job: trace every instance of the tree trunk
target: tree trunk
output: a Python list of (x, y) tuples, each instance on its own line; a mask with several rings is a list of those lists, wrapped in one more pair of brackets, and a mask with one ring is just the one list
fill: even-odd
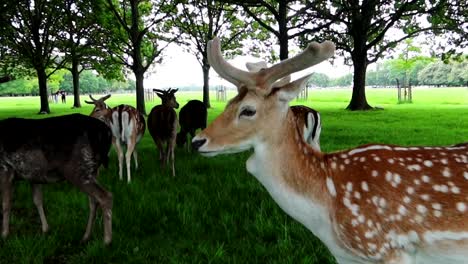
[(366, 98), (365, 91), (365, 84), (367, 64), (367, 56), (365, 52), (364, 53), (360, 53), (354, 56), (353, 57), (354, 76), (353, 77), (353, 89), (351, 101), (347, 107), (348, 110), (368, 110), (373, 109), (368, 103)]
[(78, 67), (79, 63), (76, 59), (73, 59), (72, 62), (72, 70), (71, 70), (73, 82), (73, 89), (74, 99), (73, 108), (80, 108), (81, 106), (80, 99), (80, 95), (79, 76), (79, 71)]
[(48, 101), (47, 80), (47, 76), (45, 70), (46, 69), (38, 68), (36, 70), (37, 74), (39, 87), (40, 103), (41, 104), (39, 113), (37, 114), (49, 114), (50, 110)]
[(283, 60), (288, 59), (288, 45), (287, 18), (287, 5), (286, 1), (280, 1), (279, 4), (279, 12), (278, 10), (279, 16), (278, 22), (279, 26), (279, 34), (278, 38), (280, 47), (280, 60), (283, 61)]
[(210, 103), (209, 94), (209, 74), (210, 66), (207, 62), (202, 66), (203, 74), (203, 102), (207, 108), (209, 108), (211, 107)]
[(144, 95), (144, 88), (143, 84), (144, 78), (144, 73), (142, 70), (138, 70), (134, 72), (136, 80), (136, 107), (139, 112), (140, 110), (140, 113), (146, 116), (145, 102)]

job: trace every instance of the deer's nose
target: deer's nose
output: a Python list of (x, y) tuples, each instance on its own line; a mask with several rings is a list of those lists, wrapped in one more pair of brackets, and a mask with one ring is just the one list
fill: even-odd
[(206, 143), (207, 140), (203, 138), (202, 139), (198, 139), (194, 138), (194, 140), (192, 142), (192, 147), (193, 149), (198, 151), (199, 148)]

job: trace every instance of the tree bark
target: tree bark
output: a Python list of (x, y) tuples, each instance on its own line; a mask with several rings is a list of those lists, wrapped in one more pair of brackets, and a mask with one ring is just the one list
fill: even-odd
[(373, 109), (368, 103), (366, 98), (365, 89), (365, 84), (367, 64), (367, 58), (366, 53), (358, 53), (353, 56), (353, 64), (354, 70), (352, 99), (346, 109), (354, 111), (357, 110), (368, 110)]
[(211, 107), (210, 103), (209, 94), (210, 90), (209, 89), (209, 74), (210, 66), (207, 62), (202, 66), (203, 74), (203, 102), (207, 108), (209, 108)]
[(79, 65), (78, 59), (72, 58), (72, 68), (71, 70), (73, 82), (73, 89), (74, 99), (73, 108), (79, 108), (81, 107), (80, 98), (80, 94), (79, 75), (80, 75), (78, 67)]
[(288, 41), (287, 22), (287, 5), (286, 1), (279, 1), (279, 8), (278, 12), (279, 16), (278, 22), (279, 28), (279, 36), (278, 36), (280, 47), (280, 60), (282, 61), (288, 59), (289, 54), (288, 53)]
[(47, 75), (44, 68), (36, 68), (36, 69), (38, 80), (39, 87), (40, 103), (41, 104), (39, 113), (37, 114), (49, 114), (50, 110), (48, 101), (47, 80)]
[(144, 97), (144, 88), (143, 84), (144, 78), (144, 71), (142, 70), (137, 70), (133, 73), (135, 74), (136, 82), (136, 107), (138, 111), (142, 114), (146, 116), (145, 102)]

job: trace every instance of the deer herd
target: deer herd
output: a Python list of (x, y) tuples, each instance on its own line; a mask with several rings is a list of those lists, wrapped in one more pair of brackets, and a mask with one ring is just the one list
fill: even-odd
[[(174, 177), (175, 145), (185, 146), (207, 157), (253, 150), (246, 163), (246, 168), (266, 189), (277, 204), (290, 216), (301, 223), (325, 244), (339, 263), (468, 263), (468, 196), (465, 192), (468, 187), (468, 142), (450, 146), (414, 146), (408, 147), (383, 144), (370, 144), (331, 153), (322, 153), (320, 148), (321, 116), (317, 111), (305, 106), (289, 106), (289, 102), (295, 98), (308, 81), (309, 75), (291, 82), (291, 75), (321, 62), (334, 55), (335, 46), (332, 42), (311, 43), (298, 55), (268, 67), (265, 62), (246, 63), (247, 70), (236, 68), (223, 58), (219, 39), (215, 38), (208, 43), (208, 62), (220, 76), (237, 87), (238, 94), (230, 100), (222, 113), (207, 126), (207, 109), (201, 101), (191, 100), (179, 111), (179, 120), (175, 110), (180, 106), (175, 97), (176, 89), (154, 90), (163, 102), (151, 110), (146, 123), (143, 115), (131, 105), (121, 105), (110, 108), (105, 102), (111, 95), (85, 102), (94, 105), (90, 117), (75, 115), (34, 120), (13, 118), (0, 121), (0, 185), (2, 192), (2, 238), (8, 235), (13, 183), (16, 178), (29, 181), (33, 187), (33, 199), (38, 211), (44, 233), (49, 228), (44, 214), (40, 184), (65, 179), (89, 196), (89, 219), (82, 241), (89, 239), (98, 206), (102, 209), (104, 220), (104, 243), (109, 244), (112, 238), (112, 194), (98, 185), (96, 178), (100, 165), (107, 166), (110, 144), (114, 145), (118, 156), (119, 178), (123, 179), (123, 162), (125, 157), (127, 183), (131, 182), (131, 156), (138, 169), (137, 146), (145, 132), (146, 126), (157, 147), (161, 166), (170, 165)], [(53, 136), (61, 137), (60, 144), (50, 138)], [(202, 131), (195, 135), (197, 128)]]

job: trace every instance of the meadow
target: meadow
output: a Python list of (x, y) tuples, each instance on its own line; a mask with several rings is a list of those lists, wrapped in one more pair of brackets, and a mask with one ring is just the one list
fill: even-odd
[[(107, 248), (102, 245), (102, 219), (98, 215), (91, 241), (83, 244), (79, 242), (85, 229), (88, 211), (88, 201), (85, 195), (67, 183), (60, 183), (44, 186), (44, 206), (51, 230), (47, 235), (41, 235), (39, 218), (32, 201), (30, 186), (23, 182), (18, 182), (14, 195), (9, 239), (0, 240), (0, 263), (335, 263), (327, 249), (305, 228), (281, 211), (257, 180), (246, 172), (245, 165), (249, 153), (206, 158), (181, 148), (176, 150), (176, 178), (170, 177), (170, 169), (160, 169), (155, 146), (148, 132), (138, 146), (140, 168), (132, 172), (132, 184), (118, 180), (118, 167), (115, 151), (111, 151), (110, 168), (101, 170), (99, 181), (114, 196), (113, 219), (113, 244)], [(369, 103), (374, 106), (382, 106), (384, 110), (353, 112), (344, 110), (349, 101), (351, 91), (326, 89), (310, 91), (309, 100), (297, 100), (291, 103), (308, 105), (320, 111), (322, 118), (321, 146), (323, 151), (330, 152), (353, 147), (367, 143), (384, 143), (405, 145), (447, 145), (468, 141), (468, 88), (413, 89), (413, 104), (397, 104), (395, 89), (368, 89), (367, 93)], [(15, 97), (11, 98), (0, 98), (0, 119), (12, 116), (34, 118), (43, 118), (37, 114), (39, 107), (39, 97)], [(89, 115), (93, 106), (85, 104), (79, 109), (71, 109), (72, 97), (68, 96), (68, 104), (50, 104), (52, 116), (78, 112)], [(212, 93), (212, 106), (209, 110), (208, 123), (222, 112), (226, 102), (218, 102)], [(135, 104), (134, 95), (114, 95), (107, 102), (111, 107), (121, 103)], [(201, 92), (178, 92), (176, 96), (181, 106), (191, 99), (201, 99)], [(153, 106), (160, 103), (158, 99), (146, 103), (148, 113)], [(82, 95), (81, 101), (87, 100), (86, 96)], [(233, 91), (227, 98), (234, 96)]]

